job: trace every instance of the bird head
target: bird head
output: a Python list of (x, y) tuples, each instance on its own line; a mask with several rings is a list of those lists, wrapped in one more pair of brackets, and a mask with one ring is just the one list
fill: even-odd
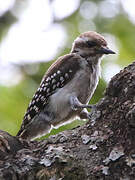
[(115, 54), (115, 52), (108, 48), (107, 43), (103, 37), (102, 35), (101, 37), (101, 35), (97, 33), (92, 31), (87, 31), (89, 32), (82, 33), (79, 37), (78, 36), (75, 40), (73, 44), (71, 52), (73, 53), (77, 53), (82, 56), (87, 58), (88, 57), (95, 57), (99, 58), (103, 56), (101, 55), (108, 54)]

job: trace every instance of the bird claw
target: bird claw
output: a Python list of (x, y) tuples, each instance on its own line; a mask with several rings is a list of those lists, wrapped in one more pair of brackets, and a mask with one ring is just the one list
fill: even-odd
[(88, 113), (87, 115), (87, 119), (90, 120), (91, 120), (92, 114), (93, 113)]
[(87, 113), (87, 117), (90, 121), (92, 119), (93, 113), (96, 109), (96, 105), (87, 105), (90, 107), (87, 107), (91, 109), (91, 111)]

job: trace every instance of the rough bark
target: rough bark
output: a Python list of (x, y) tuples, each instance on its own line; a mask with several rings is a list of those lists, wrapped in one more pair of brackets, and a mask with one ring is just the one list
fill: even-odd
[(2, 131), (0, 133), (0, 180), (14, 180), (18, 179), (41, 180), (94, 180), (98, 179), (103, 180), (135, 180), (135, 63), (133, 63), (113, 77), (106, 90), (104, 97), (98, 103), (96, 108), (92, 112), (92, 117), (91, 122), (87, 122), (84, 126), (76, 128), (72, 130), (66, 131), (55, 136), (52, 136), (45, 140), (29, 142), (13, 137), (7, 133)]

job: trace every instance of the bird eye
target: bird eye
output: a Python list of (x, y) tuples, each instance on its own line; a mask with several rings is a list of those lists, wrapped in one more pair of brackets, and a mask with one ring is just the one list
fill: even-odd
[(93, 47), (97, 45), (96, 42), (92, 41), (87, 41), (87, 43), (89, 47)]

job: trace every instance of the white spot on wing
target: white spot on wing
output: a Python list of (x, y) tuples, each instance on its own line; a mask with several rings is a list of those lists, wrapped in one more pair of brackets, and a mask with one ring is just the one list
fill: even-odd
[(36, 98), (39, 96), (36, 94), (35, 97)]
[(41, 98), (42, 101), (45, 101), (45, 97), (43, 95)]
[(35, 100), (33, 100), (31, 104), (35, 104)]
[(56, 81), (54, 78), (52, 81), (52, 83), (53, 85)]
[(42, 88), (40, 88), (39, 91), (40, 93), (42, 90)]
[(50, 81), (52, 79), (49, 77), (47, 77), (46, 82)]
[(29, 113), (27, 116), (28, 120), (32, 119), (31, 118)]
[(37, 103), (39, 100), (39, 98), (37, 98), (36, 101)]
[(40, 99), (41, 95), (41, 93), (39, 96)]
[(48, 86), (50, 84), (46, 83), (45, 82), (45, 86)]
[(60, 80), (60, 81), (64, 81), (64, 79), (61, 75)]
[(55, 72), (53, 76), (54, 76), (55, 78), (56, 74)]
[(38, 112), (39, 109), (36, 105), (33, 107), (36, 112)]
[(61, 74), (60, 69), (59, 71), (58, 69), (57, 74)]
[(46, 87), (44, 87), (44, 91), (46, 91)]
[(43, 87), (45, 86), (44, 83), (40, 86)]
[(65, 78), (69, 78), (69, 77), (68, 73), (65, 73)]

